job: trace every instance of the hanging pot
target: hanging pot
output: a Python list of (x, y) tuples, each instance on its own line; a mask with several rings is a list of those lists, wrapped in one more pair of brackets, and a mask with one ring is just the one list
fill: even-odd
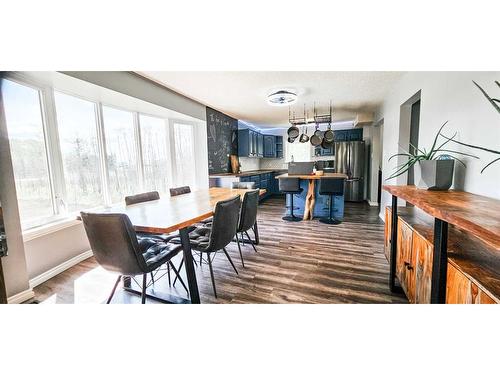
[(305, 143), (309, 141), (309, 136), (307, 134), (307, 125), (305, 128), (305, 132), (302, 133), (299, 139), (299, 140), (301, 143)]
[(294, 142), (296, 138), (297, 137), (288, 137), (288, 142), (290, 143), (294, 143)]
[(321, 134), (322, 136), (321, 130), (320, 132), (319, 127), (320, 126), (316, 125), (316, 129), (313, 135), (313, 136), (310, 137), (310, 141), (311, 145), (315, 147), (320, 145), (322, 141)]
[(327, 131), (323, 135), (327, 142), (331, 142), (330, 143), (334, 141), (334, 133), (331, 129), (331, 125), (329, 122)]
[(327, 137), (323, 137), (322, 141), (321, 142), (321, 147), (324, 149), (328, 149), (332, 147), (334, 143), (335, 142), (330, 142), (325, 138)]
[(294, 138), (294, 139), (298, 137), (300, 133), (300, 131), (298, 127), (294, 125), (293, 125), (287, 130), (287, 134), (289, 138)]

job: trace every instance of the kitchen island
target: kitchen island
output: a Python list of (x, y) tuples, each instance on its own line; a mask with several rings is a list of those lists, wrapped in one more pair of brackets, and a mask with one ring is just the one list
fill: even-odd
[[(322, 175), (290, 175), (286, 173), (276, 176), (276, 179), (285, 178), (298, 178), (300, 181), (300, 187), (304, 190), (299, 194), (295, 194), (294, 205), (296, 206), (298, 213), (302, 215), (304, 220), (311, 220), (315, 217), (327, 217), (329, 213), (329, 196), (323, 195), (319, 195), (318, 189), (315, 182), (322, 178), (341, 178), (346, 179), (348, 175), (341, 173), (325, 173)], [(334, 196), (332, 200), (334, 201), (333, 217), (338, 220), (342, 220), (344, 211), (344, 195), (340, 196)], [(288, 195), (287, 197), (287, 205), (290, 204)]]

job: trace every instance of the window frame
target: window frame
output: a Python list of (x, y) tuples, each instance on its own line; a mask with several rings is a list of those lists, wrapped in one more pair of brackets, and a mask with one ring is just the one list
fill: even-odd
[[(68, 212), (66, 204), (67, 200), (63, 160), (59, 137), (59, 125), (57, 119), (57, 108), (55, 98), (56, 92), (89, 102), (94, 105), (100, 174), (102, 185), (104, 204), (94, 208), (108, 207), (112, 205), (110, 196), (109, 175), (107, 156), (105, 126), (103, 112), (104, 106), (131, 113), (133, 117), (134, 127), (134, 139), (136, 151), (136, 166), (139, 179), (139, 189), (143, 191), (145, 182), (140, 117), (145, 116), (162, 120), (166, 128), (166, 150), (168, 170), (168, 177), (167, 186), (172, 187), (178, 179), (175, 157), (175, 139), (173, 135), (174, 123), (193, 126), (193, 147), (195, 158), (195, 176), (198, 172), (198, 163), (195, 144), (198, 139), (196, 126), (201, 126), (204, 120), (194, 121), (177, 117), (174, 112), (164, 107), (166, 114), (162, 116), (152, 110), (150, 113), (144, 110), (138, 110), (133, 103), (129, 107), (116, 105), (91, 94), (87, 95), (76, 92), (77, 88), (69, 90), (61, 85), (55, 83), (30, 73), (16, 72), (7, 72), (1, 79), (9, 80), (21, 85), (37, 90), (39, 94), (40, 108), (51, 193), (51, 197), (54, 214), (47, 220), (41, 220), (32, 225), (23, 225), (22, 230), (26, 241), (51, 232), (51, 228), (58, 230), (78, 223), (74, 212)], [(120, 95), (124, 95), (132, 99), (136, 99), (127, 94), (116, 93)], [(196, 176), (194, 189), (198, 184), (198, 177)], [(137, 99), (147, 104), (155, 105), (156, 104)], [(108, 89), (95, 85), (101, 89)]]

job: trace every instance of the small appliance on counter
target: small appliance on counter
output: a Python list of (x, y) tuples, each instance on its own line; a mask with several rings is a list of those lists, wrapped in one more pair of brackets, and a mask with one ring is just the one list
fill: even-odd
[(288, 174), (291, 175), (312, 175), (315, 164), (314, 162), (290, 162), (288, 165)]

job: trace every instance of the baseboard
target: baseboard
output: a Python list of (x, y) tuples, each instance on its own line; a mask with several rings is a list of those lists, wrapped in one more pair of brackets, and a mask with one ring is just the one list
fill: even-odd
[(367, 200), (368, 204), (371, 206), (378, 206), (378, 202), (373, 202), (369, 200)]
[(53, 277), (63, 272), (73, 266), (93, 256), (92, 250), (89, 250), (72, 258), (45, 272), (35, 277), (29, 281), (30, 288), (34, 288), (39, 285)]
[(21, 292), (10, 297), (8, 297), (8, 304), (19, 304), (24, 302), (34, 297), (35, 295), (32, 288), (30, 286), (30, 288)]

